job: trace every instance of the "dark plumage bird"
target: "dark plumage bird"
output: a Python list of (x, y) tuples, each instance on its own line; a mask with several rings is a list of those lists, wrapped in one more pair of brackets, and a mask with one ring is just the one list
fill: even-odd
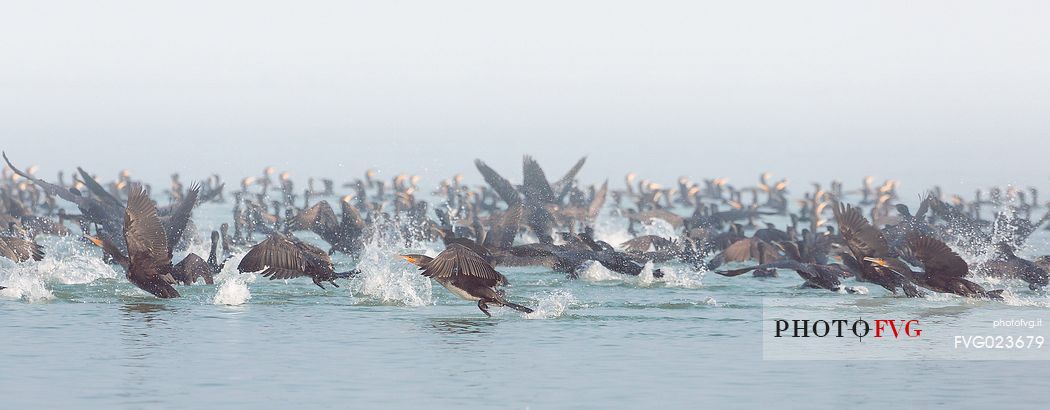
[(990, 275), (1011, 278), (1020, 279), (1028, 283), (1031, 290), (1035, 290), (1047, 286), (1050, 281), (1050, 273), (1038, 264), (1015, 255), (1013, 247), (1006, 243), (1002, 243), (996, 246), (997, 251), (995, 255), (992, 259), (978, 267), (978, 271)]
[(12, 260), (16, 262), (24, 262), (32, 259), (36, 261), (42, 260), (44, 256), (43, 248), (39, 245), (27, 239), (8, 237), (0, 237), (0, 257), (4, 257)]
[(851, 272), (839, 265), (825, 263), (826, 257), (823, 244), (827, 240), (821, 240), (822, 237), (809, 235), (807, 231), (808, 239), (798, 242), (791, 241), (773, 243), (785, 253), (785, 259), (750, 267), (725, 271), (714, 271), (723, 276), (737, 276), (754, 270), (767, 269), (777, 269), (794, 270), (799, 276), (805, 280), (804, 287), (820, 288), (832, 291), (838, 291), (844, 289), (852, 293), (854, 288), (843, 288), (839, 278), (853, 276)]
[(349, 201), (348, 197), (340, 201), (342, 214), (342, 221), (338, 218), (329, 203), (323, 200), (287, 220), (287, 228), (291, 230), (311, 230), (332, 246), (329, 251), (330, 255), (337, 251), (356, 256), (360, 252), (364, 245), (362, 238), (366, 225), (358, 210)]
[(761, 264), (767, 263), (781, 259), (781, 256), (777, 250), (767, 242), (755, 237), (738, 240), (713, 258), (708, 265), (709, 269), (714, 269), (726, 263), (756, 260)]
[(340, 287), (333, 281), (338, 278), (350, 278), (360, 272), (356, 270), (345, 272), (335, 272), (333, 263), (326, 252), (293, 236), (277, 233), (273, 233), (264, 241), (252, 247), (242, 259), (238, 266), (239, 272), (259, 272), (271, 280), (296, 278), (302, 276), (309, 276), (315, 285), (325, 290), (322, 282), (330, 282), (333, 286)]
[(532, 309), (509, 302), (496, 287), (508, 284), (506, 277), (495, 270), (491, 264), (482, 256), (467, 246), (453, 242), (443, 251), (434, 258), (417, 254), (401, 255), (405, 260), (423, 269), (423, 276), (432, 278), (454, 294), (465, 300), (477, 301), (478, 308), (488, 316), (492, 316), (487, 308), (489, 304), (504, 306), (526, 313), (532, 313)]
[(214, 276), (220, 272), (225, 261), (219, 263), (216, 256), (219, 237), (218, 231), (213, 231), (211, 235), (211, 246), (209, 255), (207, 261), (196, 254), (192, 253), (188, 255), (180, 262), (173, 267), (173, 277), (180, 283), (187, 285), (192, 285), (199, 279), (203, 278), (206, 284), (214, 284)]
[(744, 268), (725, 271), (714, 271), (718, 274), (731, 277), (736, 276), (752, 271), (762, 269), (777, 269), (794, 270), (805, 282), (803, 286), (820, 288), (832, 291), (836, 291), (843, 289), (839, 278), (848, 276), (849, 272), (837, 265), (828, 265), (812, 263), (806, 263), (789, 259), (785, 259), (769, 263)]
[(168, 236), (157, 214), (155, 205), (140, 185), (131, 187), (123, 227), (123, 236), (127, 243), (128, 255), (124, 255), (114, 243), (104, 238), (89, 237), (92, 242), (101, 247), (125, 268), (128, 280), (138, 287), (160, 298), (172, 298), (181, 296), (173, 286), (176, 282), (172, 274), (172, 255)]
[(870, 258), (885, 258), (892, 257), (888, 243), (879, 230), (870, 224), (858, 208), (840, 203), (836, 201), (833, 205), (833, 209), (840, 233), (847, 246), (847, 251), (842, 254), (843, 263), (857, 274), (858, 279), (877, 284), (894, 293), (901, 287), (909, 297), (917, 297), (921, 295), (918, 290), (900, 273), (874, 263)]
[(869, 257), (865, 260), (903, 275), (921, 286), (936, 292), (957, 294), (962, 296), (1001, 299), (1001, 290), (987, 291), (979, 285), (963, 278), (969, 273), (968, 264), (953, 250), (944, 243), (932, 237), (917, 233), (912, 233), (907, 236), (904, 246), (904, 252), (910, 256), (922, 267), (924, 271), (912, 271), (908, 265), (899, 259), (886, 257), (882, 258)]
[[(120, 201), (108, 194), (100, 199), (83, 195), (77, 190), (72, 188), (68, 189), (45, 181), (35, 177), (15, 167), (3, 152), (3, 157), (9, 168), (18, 175), (32, 182), (43, 190), (47, 195), (59, 197), (76, 205), (80, 211), (83, 218), (93, 223), (103, 226), (108, 234), (114, 234), (122, 230), (122, 219), (124, 206)], [(114, 236), (108, 239), (122, 245), (123, 238)]]

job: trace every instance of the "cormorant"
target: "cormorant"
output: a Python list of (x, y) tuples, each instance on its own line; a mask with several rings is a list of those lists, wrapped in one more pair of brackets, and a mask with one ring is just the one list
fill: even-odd
[(899, 259), (890, 257), (866, 257), (865, 260), (907, 277), (913, 282), (925, 288), (942, 293), (952, 293), (963, 296), (1002, 299), (1000, 295), (1002, 290), (987, 291), (979, 285), (964, 278), (969, 272), (968, 264), (953, 250), (941, 241), (929, 236), (918, 233), (910, 233), (905, 240), (904, 252), (915, 259), (924, 271), (912, 271), (908, 265)]
[(846, 243), (848, 252), (841, 254), (844, 265), (857, 273), (858, 279), (877, 284), (896, 294), (898, 288), (902, 288), (908, 297), (917, 297), (922, 294), (900, 273), (874, 263), (870, 258), (884, 258), (891, 257), (889, 245), (880, 231), (870, 224), (858, 208), (835, 201), (832, 206), (839, 231)]
[(506, 277), (495, 270), (491, 264), (475, 251), (461, 244), (454, 243), (447, 246), (446, 249), (433, 258), (423, 255), (415, 254), (401, 255), (405, 260), (419, 267), (423, 275), (433, 279), (457, 296), (466, 300), (477, 301), (478, 308), (487, 315), (491, 317), (487, 305), (492, 304), (504, 306), (526, 313), (532, 313), (532, 309), (509, 302), (496, 287), (508, 284)]
[(325, 289), (322, 282), (330, 282), (333, 286), (340, 287), (333, 281), (337, 278), (349, 278), (355, 276), (360, 271), (335, 272), (333, 264), (328, 254), (319, 248), (302, 241), (291, 235), (286, 235), (275, 232), (262, 242), (252, 247), (239, 263), (238, 268), (240, 272), (261, 272), (261, 275), (271, 280), (282, 279), (290, 279), (302, 276), (309, 276), (317, 287)]
[(123, 236), (127, 243), (128, 255), (124, 255), (116, 245), (105, 237), (91, 237), (92, 242), (101, 247), (126, 269), (126, 276), (132, 284), (160, 298), (172, 298), (181, 296), (173, 286), (176, 282), (172, 274), (172, 255), (168, 237), (157, 213), (155, 205), (141, 185), (133, 185), (130, 191), (123, 225)]

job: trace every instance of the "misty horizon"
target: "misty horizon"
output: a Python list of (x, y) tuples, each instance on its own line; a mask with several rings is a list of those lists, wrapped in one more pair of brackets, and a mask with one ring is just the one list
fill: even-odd
[(835, 179), (855, 187), (865, 175), (900, 180), (902, 192), (915, 193), (935, 185), (962, 195), (990, 185), (1049, 186), (1037, 167), (1048, 149), (1050, 94), (1050, 27), (1044, 24), (1049, 6), (1036, 1), (996, 5), (977, 2), (890, 2), (848, 7), (833, 2), (701, 4), (667, 2), (642, 9), (626, 3), (585, 2), (548, 7), (464, 2), (414, 5), (312, 2), (292, 8), (272, 3), (175, 4), (152, 7), (119, 7), (120, 3), (45, 2), (14, 5), (0, 20), (0, 35), (15, 40), (0, 44), (0, 134), (5, 135), (0, 146), (19, 167), (37, 164), (45, 179), (80, 166), (108, 180), (123, 168), (152, 183), (164, 183), (174, 171), (187, 181), (218, 173), (228, 181), (259, 174), (266, 165), (290, 171), (297, 180), (308, 177), (355, 178), (371, 167), (391, 176), (402, 172), (422, 175), (427, 186), (460, 172), (472, 183), (482, 182), (471, 161), (479, 157), (512, 178), (520, 177), (520, 156), (533, 154), (550, 174), (560, 174), (580, 156), (589, 156), (580, 180), (595, 184), (607, 178), (616, 186), (628, 171), (668, 185), (683, 175), (694, 179), (726, 177), (737, 186), (751, 184), (765, 170), (798, 186)]

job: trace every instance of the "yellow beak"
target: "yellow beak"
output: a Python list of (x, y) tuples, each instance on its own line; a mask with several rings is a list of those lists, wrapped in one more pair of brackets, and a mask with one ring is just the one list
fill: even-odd
[(92, 236), (86, 235), (85, 237), (95, 245), (99, 247), (103, 247), (102, 242), (99, 238)]
[(887, 267), (887, 264), (885, 259), (881, 258), (866, 257), (864, 260), (875, 264), (879, 266), (886, 267)]

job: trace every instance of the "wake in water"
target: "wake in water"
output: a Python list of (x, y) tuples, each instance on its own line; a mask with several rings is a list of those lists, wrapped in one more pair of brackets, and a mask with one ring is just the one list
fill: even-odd
[(546, 293), (538, 298), (532, 313), (528, 313), (523, 315), (526, 319), (548, 319), (561, 317), (574, 304), (578, 303), (577, 299), (571, 292), (561, 290)]

